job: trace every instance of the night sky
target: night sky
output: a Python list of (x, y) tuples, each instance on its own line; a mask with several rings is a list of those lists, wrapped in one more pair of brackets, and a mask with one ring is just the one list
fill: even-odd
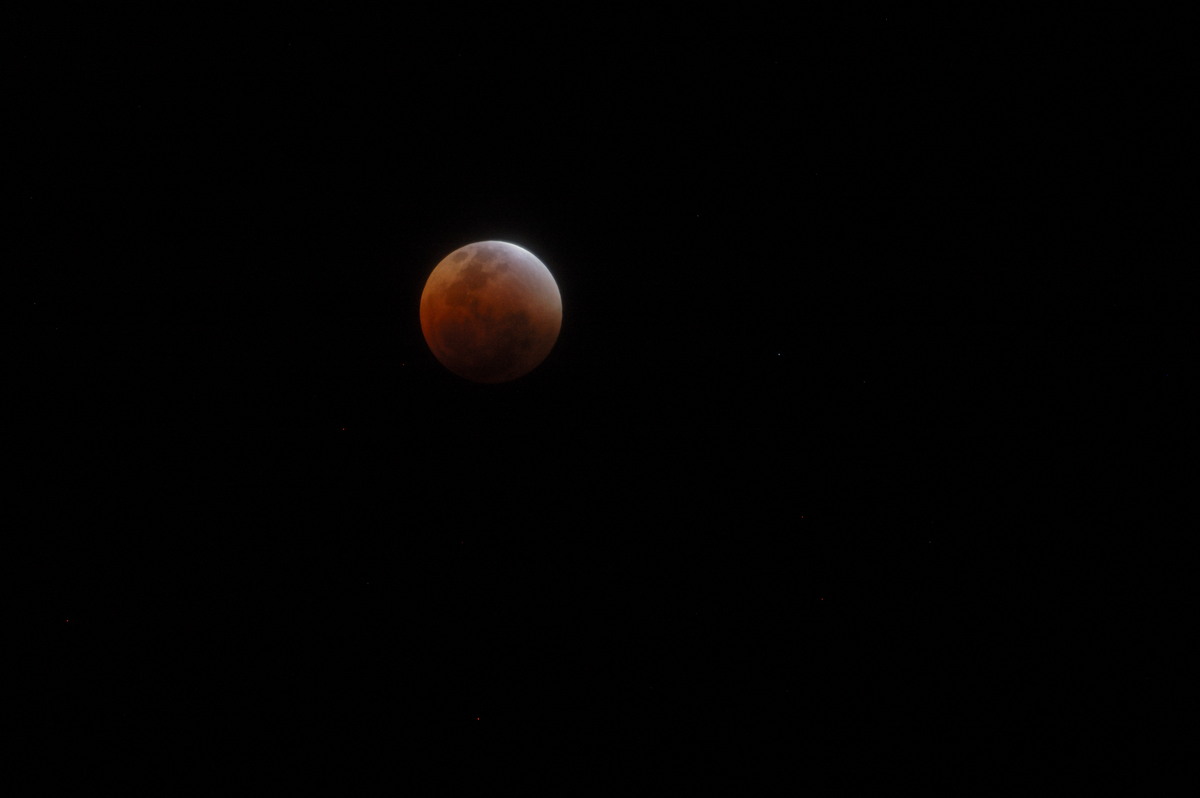
[[(1000, 760), (1022, 747), (966, 707), (1005, 699), (970, 687), (982, 669), (1013, 667), (1029, 653), (979, 629), (1019, 590), (995, 565), (1006, 539), (1055, 488), (1081, 395), (1099, 415), (1124, 413), (1121, 401), (1090, 390), (1108, 355), (1080, 343), (1115, 334), (1099, 323), (1131, 311), (1115, 245), (1078, 232), (1112, 225), (1117, 210), (1076, 200), (1132, 183), (1139, 169), (1095, 144), (1083, 119), (1106, 83), (1077, 64), (1114, 46), (1110, 36), (1027, 31), (1019, 46), (982, 19), (915, 19), (902, 13), (823, 18), (609, 18), (597, 7), (591, 20), (315, 19), (293, 24), (175, 24), (102, 33), (88, 24), (20, 37), (10, 109), (17, 120), (5, 305), (11, 322), (7, 423), (24, 477), (14, 520), (33, 557), (14, 604), (34, 628), (30, 662), (52, 687), (32, 692), (37, 729), (58, 740), (104, 737), (295, 757), (336, 744), (378, 751), (491, 750), (551, 739), (566, 752), (616, 740), (665, 752), (714, 729), (771, 758), (850, 748), (893, 734), (939, 763), (946, 738)], [(473, 385), (444, 370), (424, 345), (417, 312), (423, 282), (440, 259), (463, 244), (492, 238), (525, 246), (550, 268), (563, 296), (563, 331), (541, 367), (509, 385)], [(1051, 428), (1066, 442), (1030, 458)], [(1167, 386), (1155, 362), (1139, 378)], [(1124, 74), (1117, 58), (1104, 60), (1109, 80)]]

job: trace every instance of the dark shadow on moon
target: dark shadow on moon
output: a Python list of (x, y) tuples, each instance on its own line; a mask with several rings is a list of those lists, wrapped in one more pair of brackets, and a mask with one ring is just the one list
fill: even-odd
[[(445, 346), (456, 353), (456, 360), (465, 366), (464, 372), (481, 381), (500, 381), (509, 379), (524, 371), (528, 353), (533, 349), (538, 338), (535, 325), (527, 311), (512, 311), (498, 318), (474, 313), (467, 319), (447, 324), (443, 338)], [(487, 342), (486, 346), (479, 345), (481, 337)]]

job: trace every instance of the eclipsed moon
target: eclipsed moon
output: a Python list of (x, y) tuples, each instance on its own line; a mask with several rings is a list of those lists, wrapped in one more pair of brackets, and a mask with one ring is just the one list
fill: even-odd
[(465, 245), (443, 258), (430, 274), (421, 297), (420, 318), (423, 335), (434, 356), (452, 372), (475, 382), (498, 383), (513, 380), (530, 372), (544, 360), (554, 346), (561, 328), (562, 308), (558, 287), (548, 268), (530, 252), (509, 242), (487, 241)]

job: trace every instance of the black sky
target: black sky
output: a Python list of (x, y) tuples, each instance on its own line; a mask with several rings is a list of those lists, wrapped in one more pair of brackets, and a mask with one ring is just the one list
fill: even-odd
[[(1104, 60), (1105, 81), (1081, 66), (1117, 40), (1055, 23), (1006, 37), (988, 19), (918, 19), (903, 13), (827, 18), (606, 20), (598, 9), (589, 23), (333, 19), (294, 24), (153, 27), (112, 34), (87, 26), (28, 36), (13, 59), (17, 90), (8, 103), (19, 122), (7, 298), (14, 345), (8, 425), (23, 452), (31, 490), (19, 516), (39, 563), (23, 606), (55, 628), (43, 633), (46, 666), (81, 682), (73, 709), (45, 709), (45, 728), (111, 728), (135, 736), (214, 700), (253, 709), (268, 727), (296, 717), (298, 702), (382, 735), (381, 705), (456, 727), (479, 715), (501, 725), (586, 710), (642, 729), (709, 708), (765, 726), (800, 706), (819, 717), (877, 718), (924, 708), (918, 735), (963, 721), (950, 673), (1001, 648), (971, 633), (990, 546), (1012, 522), (1016, 484), (1027, 508), (1053, 490), (1053, 478), (1006, 471), (1098, 380), (1104, 356), (1082, 343), (1117, 339), (1100, 321), (1148, 306), (1122, 291), (1121, 242), (1092, 235), (1120, 214), (1093, 197), (1136, 182), (1138, 171), (1117, 156), (1125, 129), (1093, 126), (1088, 115), (1125, 72), (1120, 57)], [(563, 330), (554, 352), (534, 374), (506, 386), (472, 386), (442, 369), (423, 344), (417, 311), (423, 280), (445, 253), (484, 238), (511, 241), (532, 250), (555, 274), (564, 300)], [(153, 659), (162, 690), (119, 674)], [(62, 661), (74, 655), (109, 663), (85, 677)]]

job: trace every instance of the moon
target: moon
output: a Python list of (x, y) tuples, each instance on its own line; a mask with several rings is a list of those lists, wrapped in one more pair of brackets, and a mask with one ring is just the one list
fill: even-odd
[(561, 329), (562, 307), (558, 286), (548, 268), (527, 249), (503, 241), (485, 241), (464, 245), (439, 261), (425, 284), (420, 303), (420, 318), (423, 335), (434, 356), (451, 372), (478, 383), (500, 383), (516, 379), (535, 369), (552, 350)]

